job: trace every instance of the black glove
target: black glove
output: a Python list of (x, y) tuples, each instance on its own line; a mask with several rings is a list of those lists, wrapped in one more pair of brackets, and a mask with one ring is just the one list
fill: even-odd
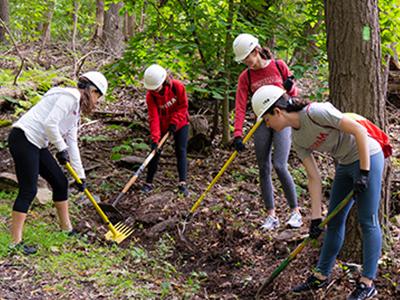
[(358, 178), (354, 183), (354, 187), (353, 187), (355, 195), (356, 194), (361, 193), (368, 189), (369, 175), (369, 171), (367, 170), (361, 170), (360, 168), (360, 174)]
[(158, 145), (158, 143), (152, 142), (151, 145), (151, 150), (157, 149)]
[(170, 124), (168, 128), (169, 133), (172, 135), (176, 132), (176, 125), (174, 124)]
[(73, 185), (73, 187), (79, 191), (79, 192), (83, 192), (86, 188), (87, 187), (85, 179), (81, 179), (83, 178), (79, 179), (81, 180), (81, 184), (79, 184), (79, 183), (75, 181)]
[(294, 76), (290, 76), (283, 82), (283, 86), (288, 93), (292, 88), (294, 84)]
[(312, 219), (311, 222), (309, 229), (309, 237), (313, 239), (317, 239), (323, 231), (323, 229), (320, 229), (319, 226), (321, 224), (322, 220), (323, 219), (320, 218), (316, 219)]
[(235, 137), (234, 140), (234, 147), (236, 151), (240, 152), (244, 150), (245, 150), (245, 145), (244, 145), (241, 137)]
[(71, 160), (69, 160), (69, 155), (67, 150), (64, 150), (56, 153), (56, 157), (58, 161), (61, 165), (64, 165)]

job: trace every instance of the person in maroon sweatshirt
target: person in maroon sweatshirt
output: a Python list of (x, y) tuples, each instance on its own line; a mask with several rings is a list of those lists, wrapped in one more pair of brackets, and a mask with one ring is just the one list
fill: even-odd
[[(241, 34), (233, 41), (233, 48), (236, 61), (244, 64), (248, 67), (240, 74), (236, 93), (235, 112), (234, 135), (234, 143), (235, 149), (239, 152), (245, 149), (242, 139), (243, 124), (245, 119), (248, 100), (259, 87), (266, 85), (275, 85), (286, 90), (288, 95), (292, 96), (296, 96), (298, 92), (292, 75), (284, 61), (280, 60), (274, 60), (270, 51), (268, 48), (261, 48), (257, 38), (249, 34)], [(254, 134), (254, 140), (256, 156), (259, 169), (259, 176), (263, 200), (268, 213), (262, 228), (266, 230), (271, 230), (276, 229), (279, 225), (279, 220), (275, 213), (271, 172), (272, 168), (271, 163), (271, 159), (272, 145), (274, 148), (274, 153), (272, 161), (275, 170), (282, 185), (283, 190), (291, 210), (290, 216), (287, 221), (287, 225), (291, 227), (297, 228), (302, 225), (302, 219), (297, 202), (297, 197), (294, 182), (287, 168), (287, 163), (291, 145), (291, 129), (289, 128), (277, 133), (263, 122)]]
[[(177, 159), (177, 165), (179, 177), (178, 190), (181, 195), (188, 196), (188, 191), (186, 182), (187, 176), (187, 149), (189, 122), (188, 103), (185, 87), (182, 82), (169, 77), (165, 69), (159, 65), (154, 64), (147, 68), (144, 74), (144, 86), (147, 90), (146, 99), (152, 143), (151, 148), (155, 149), (163, 135), (167, 132), (174, 136), (175, 146), (175, 152)], [(142, 192), (149, 193), (153, 188), (153, 179), (157, 169), (159, 159), (161, 154), (159, 151), (149, 164), (146, 182), (142, 188)]]

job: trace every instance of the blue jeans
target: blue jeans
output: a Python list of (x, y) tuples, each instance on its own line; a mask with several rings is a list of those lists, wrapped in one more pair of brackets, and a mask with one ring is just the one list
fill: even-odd
[[(318, 271), (325, 276), (329, 275), (334, 265), (338, 254), (344, 242), (346, 220), (351, 208), (355, 201), (357, 205), (358, 219), (362, 229), (363, 243), (363, 267), (362, 276), (366, 277), (370, 279), (375, 279), (377, 268), (377, 263), (381, 254), (382, 238), (378, 215), (381, 195), (382, 173), (383, 173), (384, 161), (383, 153), (380, 152), (370, 157), (369, 185), (367, 190), (357, 196), (348, 203), (327, 225), (327, 229), (317, 267)], [(349, 165), (339, 165), (337, 166), (329, 203), (328, 214), (340, 203), (353, 188), (353, 182), (358, 178), (359, 172), (359, 160)]]

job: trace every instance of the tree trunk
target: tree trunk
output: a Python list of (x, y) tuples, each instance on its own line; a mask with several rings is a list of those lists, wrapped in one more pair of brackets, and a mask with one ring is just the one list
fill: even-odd
[(51, 0), (49, 1), (47, 1), (48, 6), (48, 10), (46, 14), (46, 18), (44, 22), (43, 21), (42, 38), (42, 50), (41, 48), (42, 51), (47, 42), (51, 41), (51, 25), (52, 19), (54, 12), (55, 5), (55, 1)]
[(125, 41), (128, 41), (132, 36), (133, 38), (135, 27), (135, 15), (131, 15), (127, 12), (126, 11), (124, 18), (124, 33)]
[(105, 13), (103, 30), (105, 45), (108, 49), (112, 49), (118, 57), (122, 53), (123, 45), (123, 17), (119, 16), (119, 12), (123, 6), (122, 1), (117, 3), (112, 3), (108, 9)]
[[(386, 125), (384, 80), (381, 65), (381, 50), (377, 0), (325, 0), (325, 15), (327, 31), (327, 50), (330, 69), (329, 76), (330, 101), (341, 110), (355, 112), (365, 116), (383, 129)], [(349, 217), (346, 229), (346, 239), (342, 254), (345, 259), (359, 261), (362, 255), (360, 230), (358, 229), (357, 216), (353, 209)], [(388, 174), (384, 174), (382, 193), (384, 197), (381, 207), (388, 207), (390, 191), (390, 179), (388, 180)]]
[[(7, 26), (8, 28), (9, 20), (9, 9), (8, 0), (0, 0), (0, 19), (4, 22), (5, 26)], [(0, 26), (0, 43), (4, 43), (3, 44), (7, 43), (6, 34), (6, 30), (1, 24)]]
[(97, 0), (96, 3), (96, 19), (95, 32), (93, 37), (92, 40), (95, 43), (102, 41), (103, 37), (104, 17), (104, 1), (100, 0)]
[(73, 23), (72, 40), (72, 49), (74, 53), (76, 49), (76, 38), (78, 19), (79, 1), (80, 0), (74, 0), (73, 3), (74, 7), (73, 16)]
[(228, 14), (225, 43), (224, 63), (225, 69), (225, 80), (226, 84), (225, 89), (225, 94), (222, 107), (223, 107), (222, 116), (222, 126), (223, 128), (222, 143), (226, 144), (230, 141), (229, 120), (229, 99), (230, 97), (229, 88), (231, 84), (231, 71), (230, 73), (231, 60), (232, 54), (231, 56), (232, 38), (231, 31), (234, 12), (234, 0), (229, 0), (228, 5)]

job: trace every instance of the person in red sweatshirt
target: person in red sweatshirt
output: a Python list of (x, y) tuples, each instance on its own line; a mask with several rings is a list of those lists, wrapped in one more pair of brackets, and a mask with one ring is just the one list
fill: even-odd
[[(236, 93), (235, 112), (234, 135), (234, 143), (235, 149), (239, 152), (245, 149), (242, 140), (242, 135), (243, 125), (245, 118), (248, 99), (260, 87), (266, 85), (274, 85), (285, 89), (290, 96), (296, 96), (298, 92), (292, 75), (284, 61), (280, 60), (274, 60), (270, 51), (268, 48), (261, 48), (257, 38), (249, 34), (241, 34), (233, 41), (233, 48), (236, 61), (244, 64), (248, 67), (240, 74)], [(278, 176), (291, 211), (290, 215), (286, 223), (291, 227), (297, 228), (302, 225), (302, 218), (298, 207), (297, 198), (294, 182), (287, 168), (287, 163), (291, 145), (291, 129), (287, 128), (279, 133), (266, 126), (263, 122), (254, 133), (254, 140), (256, 156), (259, 169), (259, 176), (263, 200), (268, 214), (261, 229), (270, 230), (276, 229), (279, 225), (279, 220), (275, 214), (272, 180), (271, 175), (272, 163)], [(274, 148), (274, 152), (271, 165), (271, 161), (272, 145)]]
[[(156, 149), (162, 136), (167, 132), (173, 135), (175, 143), (175, 152), (177, 159), (177, 166), (179, 177), (178, 190), (181, 195), (188, 196), (188, 191), (186, 182), (187, 176), (187, 149), (189, 122), (188, 101), (184, 84), (178, 80), (169, 77), (166, 70), (159, 65), (153, 64), (147, 68), (144, 74), (144, 86), (147, 90), (146, 99), (148, 110), (148, 116), (152, 141), (151, 148)], [(161, 154), (159, 151), (149, 163), (146, 181), (142, 188), (143, 192), (148, 193), (153, 190), (153, 179), (157, 169), (159, 159)]]

